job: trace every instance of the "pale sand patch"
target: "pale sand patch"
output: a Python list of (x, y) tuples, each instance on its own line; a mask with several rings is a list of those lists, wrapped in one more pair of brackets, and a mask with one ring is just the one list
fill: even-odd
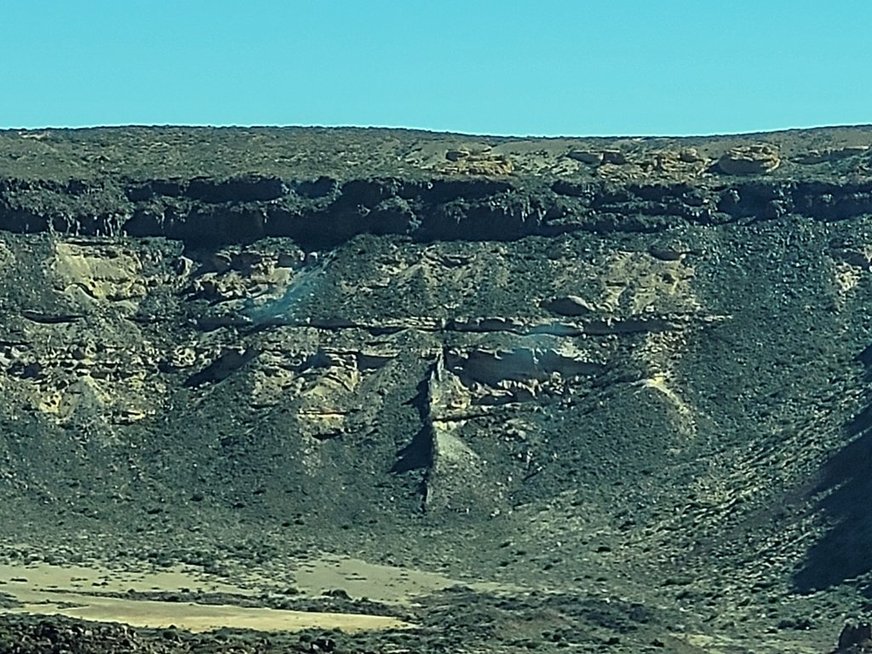
[(667, 375), (663, 373), (657, 373), (649, 378), (641, 381), (641, 385), (645, 388), (653, 389), (663, 395), (673, 407), (677, 413), (680, 419), (679, 427), (682, 434), (687, 437), (692, 437), (696, 435), (697, 428), (694, 410), (671, 388)]
[(319, 595), (328, 590), (339, 589), (346, 591), (351, 597), (364, 598), (388, 604), (406, 604), (418, 597), (425, 596), (453, 586), (463, 585), (481, 592), (516, 591), (518, 587), (488, 582), (466, 582), (437, 573), (399, 567), (376, 564), (355, 558), (326, 555), (318, 559), (301, 564), (293, 572), (296, 588), (308, 595)]
[[(131, 590), (142, 592), (159, 591), (177, 591), (186, 588), (194, 592), (198, 591), (250, 595), (255, 592), (216, 577), (212, 577), (178, 566), (166, 570), (134, 572), (113, 570), (99, 567), (63, 566), (40, 563), (27, 565), (19, 564), (0, 565), (0, 592), (11, 592), (16, 589), (27, 588), (38, 590), (81, 591), (105, 593), (110, 592), (124, 592)], [(25, 583), (11, 581), (17, 579), (26, 579)]]
[(326, 554), (314, 560), (288, 562), (279, 568), (250, 570), (234, 582), (181, 566), (158, 571), (123, 571), (94, 566), (61, 566), (42, 563), (0, 565), (0, 593), (7, 593), (23, 605), (4, 611), (11, 613), (57, 614), (98, 621), (119, 622), (141, 627), (163, 627), (172, 625), (193, 631), (202, 631), (224, 627), (272, 631), (314, 628), (336, 628), (348, 631), (406, 628), (410, 625), (392, 617), (352, 614), (300, 612), (262, 608), (246, 608), (229, 605), (202, 605), (191, 602), (169, 602), (105, 596), (107, 593), (144, 592), (200, 592), (250, 596), (283, 590), (292, 584), (303, 596), (318, 597), (326, 591), (341, 589), (354, 598), (364, 598), (388, 604), (409, 605), (418, 598), (461, 584), (482, 592), (517, 591), (515, 586), (485, 582), (466, 582), (433, 572), (371, 563), (360, 559)]
[(200, 632), (223, 628), (246, 629), (262, 631), (294, 631), (306, 629), (338, 629), (348, 632), (407, 628), (411, 625), (393, 617), (353, 614), (302, 612), (264, 608), (248, 608), (229, 605), (202, 605), (189, 602), (165, 602), (149, 600), (137, 600), (71, 593), (27, 591), (22, 593), (11, 593), (24, 604), (2, 612), (65, 616), (96, 621), (122, 623), (137, 627), (161, 628), (173, 626), (194, 632)]
[(407, 628), (413, 626), (393, 617), (356, 614), (302, 612), (263, 608), (248, 608), (229, 605), (203, 605), (190, 602), (174, 602), (108, 597), (102, 593), (134, 591), (197, 591), (253, 595), (256, 591), (178, 568), (159, 572), (130, 573), (78, 566), (67, 567), (44, 564), (26, 565), (0, 565), (0, 593), (6, 593), (19, 602), (22, 606), (0, 610), (6, 613), (57, 615), (107, 622), (119, 622), (138, 627), (162, 628), (170, 625), (196, 632), (222, 628), (252, 629), (262, 631), (292, 631), (312, 628), (357, 631)]

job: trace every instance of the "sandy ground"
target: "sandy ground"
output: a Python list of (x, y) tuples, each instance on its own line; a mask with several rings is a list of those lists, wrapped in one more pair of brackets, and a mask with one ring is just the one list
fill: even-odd
[[(390, 616), (304, 612), (188, 602), (175, 602), (108, 596), (132, 591), (143, 593), (165, 592), (187, 594), (199, 592), (249, 596), (278, 591), (291, 585), (304, 597), (318, 597), (331, 590), (343, 590), (351, 597), (398, 605), (411, 605), (417, 598), (460, 584), (458, 580), (436, 573), (370, 563), (360, 559), (325, 555), (319, 558), (292, 564), (283, 576), (253, 571), (242, 578), (226, 579), (183, 567), (149, 571), (116, 570), (97, 566), (63, 566), (41, 563), (0, 565), (0, 592), (14, 598), (21, 606), (1, 610), (9, 613), (54, 614), (99, 621), (120, 622), (140, 627), (164, 627), (172, 625), (193, 631), (205, 631), (221, 628), (235, 628), (268, 631), (289, 631), (313, 628), (335, 628), (347, 631), (405, 628), (411, 626)], [(467, 585), (481, 591), (507, 590), (503, 586), (480, 582)]]
[[(325, 555), (317, 559), (297, 562), (295, 566), (288, 566), (283, 576), (263, 570), (228, 579), (204, 574), (198, 570), (179, 567), (166, 570), (117, 570), (96, 566), (61, 566), (42, 563), (0, 565), (0, 593), (16, 599), (20, 606), (0, 609), (0, 613), (54, 615), (104, 622), (124, 623), (134, 627), (161, 628), (173, 626), (194, 632), (204, 632), (224, 628), (274, 632), (310, 629), (338, 629), (348, 633), (408, 628), (415, 626), (390, 616), (347, 613), (294, 611), (255, 607), (108, 596), (133, 591), (142, 593), (159, 592), (181, 595), (201, 592), (253, 597), (287, 588), (292, 579), (301, 597), (319, 597), (327, 590), (344, 590), (353, 598), (367, 598), (387, 604), (412, 607), (418, 598), (458, 584), (457, 580), (435, 573), (375, 564), (359, 559)], [(686, 631), (664, 633), (663, 638), (670, 651), (721, 654), (740, 651), (791, 652), (810, 654), (822, 651), (799, 632), (769, 633), (764, 648), (748, 650), (746, 641)], [(479, 582), (463, 584), (480, 591), (520, 591), (524, 589)]]
[[(65, 616), (99, 621), (120, 622), (139, 627), (166, 627), (171, 625), (196, 632), (224, 628), (250, 629), (264, 631), (290, 631), (314, 628), (328, 629), (337, 628), (347, 632), (403, 628), (411, 625), (392, 617), (355, 614), (304, 612), (188, 602), (173, 602), (128, 598), (109, 597), (106, 593), (141, 592), (203, 592), (254, 595), (253, 582), (239, 585), (181, 568), (156, 572), (128, 572), (92, 567), (33, 564), (29, 565), (0, 565), (0, 591), (17, 600), (22, 606), (0, 610), (9, 613), (23, 613)], [(312, 565), (302, 572), (304, 583), (302, 590), (318, 592), (328, 588), (350, 586), (349, 590), (376, 590), (389, 575), (373, 580), (365, 579), (353, 564), (336, 560), (336, 567), (326, 560)], [(413, 581), (408, 590), (399, 590), (393, 582), (384, 595), (395, 599), (408, 593), (438, 586)], [(346, 575), (353, 575), (347, 584), (342, 583)]]
[(486, 582), (463, 582), (440, 574), (406, 568), (375, 564), (359, 559), (326, 555), (318, 559), (303, 563), (293, 572), (296, 588), (308, 595), (317, 596), (330, 589), (342, 589), (355, 598), (364, 598), (388, 604), (407, 604), (422, 596), (428, 595), (453, 586), (463, 585), (485, 593), (503, 590), (518, 590), (505, 585)]
[(246, 629), (262, 631), (292, 631), (308, 629), (338, 629), (349, 632), (404, 628), (411, 625), (392, 617), (353, 614), (302, 612), (264, 608), (248, 608), (229, 605), (202, 605), (190, 602), (166, 602), (147, 600), (136, 600), (70, 593), (44, 593), (37, 591), (26, 591), (14, 596), (24, 603), (22, 607), (4, 610), (9, 613), (22, 613), (64, 616), (95, 621), (124, 623), (136, 627), (160, 628), (174, 626), (193, 632), (201, 632), (223, 628)]

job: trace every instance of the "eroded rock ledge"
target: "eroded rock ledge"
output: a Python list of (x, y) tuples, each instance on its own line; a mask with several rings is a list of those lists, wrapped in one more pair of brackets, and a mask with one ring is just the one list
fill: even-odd
[[(258, 130), (155, 130), (98, 130), (101, 141), (90, 130), (0, 133), (0, 229), (18, 232), (52, 231), (82, 236), (162, 236), (195, 244), (248, 243), (267, 236), (290, 237), (308, 248), (332, 247), (360, 233), (409, 235), (415, 239), (511, 240), (530, 235), (552, 235), (581, 230), (597, 232), (653, 232), (686, 224), (721, 224), (737, 221), (775, 219), (790, 213), (834, 221), (872, 212), (872, 172), (867, 130), (812, 130), (743, 137), (695, 139), (503, 139), (391, 131), (343, 130), (272, 130), (268, 145)], [(277, 156), (267, 160), (251, 159), (259, 144), (264, 155), (276, 149)], [(161, 147), (169, 160), (189, 161), (172, 166), (154, 158)], [(86, 170), (76, 158), (85, 157), (90, 165)]]
[(410, 182), (394, 178), (356, 180), (342, 184), (329, 178), (305, 181), (253, 176), (220, 180), (152, 181), (125, 186), (114, 202), (95, 210), (85, 200), (69, 209), (71, 197), (105, 194), (105, 187), (76, 187), (76, 183), (28, 182), (12, 179), (0, 180), (0, 229), (16, 232), (54, 232), (79, 236), (162, 236), (199, 246), (252, 242), (265, 237), (289, 237), (308, 248), (332, 247), (361, 233), (409, 235), (416, 240), (512, 240), (531, 235), (556, 235), (573, 231), (610, 232), (656, 232), (686, 224), (713, 225), (750, 219), (756, 221), (797, 214), (823, 220), (840, 220), (872, 213), (872, 180), (846, 183), (757, 180), (692, 186), (685, 183), (628, 184), (617, 188), (606, 182), (575, 182), (561, 179), (539, 188), (523, 187), (508, 180), (470, 179)]

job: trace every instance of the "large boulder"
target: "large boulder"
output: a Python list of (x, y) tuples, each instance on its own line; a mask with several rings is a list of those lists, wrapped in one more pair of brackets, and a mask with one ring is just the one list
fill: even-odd
[(770, 144), (761, 143), (735, 147), (730, 149), (719, 158), (718, 167), (721, 172), (731, 175), (750, 175), (770, 173), (779, 167), (781, 161), (778, 149)]

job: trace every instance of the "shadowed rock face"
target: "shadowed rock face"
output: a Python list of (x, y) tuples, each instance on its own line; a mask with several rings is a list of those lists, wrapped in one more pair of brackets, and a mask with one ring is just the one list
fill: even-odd
[[(868, 555), (872, 541), (872, 516), (869, 511), (868, 498), (872, 496), (872, 406), (866, 406), (844, 427), (845, 445), (833, 453), (823, 467), (822, 479), (813, 492), (820, 498), (819, 505), (828, 521), (828, 530), (810, 549), (795, 578), (796, 587), (804, 592), (830, 588), (849, 580), (859, 580), (865, 595), (872, 595), (869, 574), (872, 570), (872, 561)], [(869, 373), (870, 360), (870, 348), (866, 347), (857, 358), (866, 368), (866, 382), (872, 381), (872, 377)]]
[[(865, 586), (869, 581), (868, 457), (868, 381), (860, 355), (872, 340), (868, 318), (872, 300), (872, 182), (867, 128), (687, 140), (503, 139), (382, 131), (165, 129), (0, 134), (0, 352), (0, 538), (45, 543), (46, 534), (104, 533), (102, 543), (139, 541), (134, 547), (217, 548), (236, 541), (283, 554), (311, 547), (398, 559), (565, 591), (599, 582), (615, 595), (667, 604), (702, 620), (752, 622), (777, 604), (785, 624), (806, 625), (791, 590)], [(776, 602), (763, 591), (785, 592)]]

